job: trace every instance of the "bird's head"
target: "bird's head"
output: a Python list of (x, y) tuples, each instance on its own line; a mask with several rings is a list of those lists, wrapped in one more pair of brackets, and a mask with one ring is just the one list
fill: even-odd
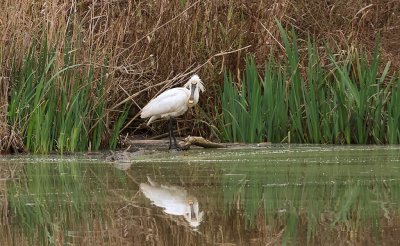
[(189, 199), (187, 202), (186, 211), (184, 215), (185, 219), (189, 222), (190, 226), (196, 229), (199, 226), (203, 219), (203, 214), (205, 213), (201, 211), (200, 213), (199, 209), (199, 205), (197, 200), (195, 200)]
[(189, 105), (193, 105), (193, 104), (197, 103), (198, 98), (195, 100), (195, 96), (199, 97), (198, 96), (199, 92), (199, 90), (204, 93), (205, 89), (203, 82), (200, 79), (198, 75), (194, 74), (185, 85), (184, 87), (188, 89), (190, 92), (189, 102), (188, 100)]

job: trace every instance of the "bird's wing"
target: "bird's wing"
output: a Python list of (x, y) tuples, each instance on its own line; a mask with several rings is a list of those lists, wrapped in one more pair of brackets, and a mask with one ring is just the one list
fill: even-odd
[(161, 115), (170, 113), (175, 112), (181, 110), (182, 106), (186, 105), (189, 97), (190, 92), (184, 88), (174, 88), (164, 92), (151, 101), (142, 109), (141, 118), (147, 118), (153, 115)]

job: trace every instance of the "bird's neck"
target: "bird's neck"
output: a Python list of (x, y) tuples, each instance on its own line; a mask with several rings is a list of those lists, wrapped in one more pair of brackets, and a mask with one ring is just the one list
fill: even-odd
[(193, 107), (194, 106), (198, 103), (199, 97), (199, 91), (197, 87), (194, 92), (193, 103), (194, 104), (189, 105), (189, 107)]

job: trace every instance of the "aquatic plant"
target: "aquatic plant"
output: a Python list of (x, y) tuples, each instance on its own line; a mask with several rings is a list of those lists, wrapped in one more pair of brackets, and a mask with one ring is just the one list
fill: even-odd
[[(67, 41), (62, 51), (64, 62), (60, 68), (55, 62), (58, 51), (49, 45), (46, 37), (41, 43), (33, 44), (20, 67), (15, 63), (11, 79), (16, 83), (10, 94), (10, 100), (8, 112), (8, 122), (21, 133), (27, 149), (35, 153), (47, 153), (51, 151), (58, 151), (62, 153), (68, 151), (98, 150), (102, 146), (109, 146), (115, 148), (120, 129), (127, 116), (127, 112), (122, 112), (114, 127), (112, 138), (108, 139), (110, 124), (105, 118), (107, 99), (105, 92), (105, 84), (107, 68), (106, 63), (99, 79), (95, 79), (93, 65), (85, 66), (76, 62), (72, 44)], [(128, 107), (124, 108), (128, 112)]]
[[(218, 123), (221, 129), (219, 136), (225, 141), (256, 142), (264, 141), (302, 143), (333, 143), (337, 144), (398, 143), (400, 138), (399, 129), (399, 108), (394, 106), (399, 99), (399, 78), (394, 72), (390, 71), (390, 61), (385, 65), (383, 71), (379, 74), (380, 60), (380, 42), (378, 37), (370, 63), (365, 51), (349, 46), (347, 50), (335, 54), (327, 47), (323, 47), (323, 55), (312, 40), (308, 37), (306, 53), (299, 50), (297, 45), (298, 41), (294, 30), (286, 31), (278, 21), (278, 25), (286, 52), (286, 58), (277, 59), (271, 56), (266, 64), (264, 74), (258, 72), (253, 56), (247, 58), (243, 80), (235, 81), (228, 71), (224, 78), (224, 86), (222, 94), (222, 110)], [(307, 67), (301, 67), (300, 58), (307, 60)], [(327, 56), (330, 63), (325, 65), (322, 61), (322, 56)]]
[(253, 58), (248, 58), (246, 61), (246, 71), (243, 78), (240, 91), (236, 86), (232, 75), (225, 73), (224, 77), (225, 81), (224, 86), (224, 92), (222, 96), (222, 107), (224, 114), (223, 120), (225, 127), (221, 127), (222, 137), (224, 139), (229, 139), (233, 141), (260, 142), (264, 137), (264, 125), (265, 111), (262, 104), (261, 92), (262, 92), (261, 84), (259, 82), (257, 69)]
[[(335, 0), (335, 15), (330, 11), (333, 5), (330, 1), (308, 0), (289, 0), (284, 4), (273, 5), (273, 8), (260, 8), (266, 4), (263, 0), (252, 1), (242, 0), (197, 1), (178, 0), (166, 2), (162, 1), (81, 1), (61, 0), (57, 1), (3, 0), (0, 4), (0, 8), (9, 15), (0, 15), (0, 28), (4, 37), (0, 41), (0, 76), (10, 77), (12, 64), (20, 64), (25, 60), (27, 50), (32, 43), (42, 39), (44, 32), (47, 36), (51, 47), (57, 51), (56, 58), (53, 62), (55, 67), (62, 67), (64, 62), (62, 51), (68, 38), (68, 29), (73, 29), (73, 40), (80, 39), (80, 44), (71, 48), (75, 61), (80, 64), (93, 64), (95, 82), (100, 78), (102, 66), (106, 60), (109, 69), (105, 87), (107, 98), (105, 122), (117, 119), (113, 112), (123, 111), (121, 101), (125, 100), (142, 106), (162, 89), (182, 82), (192, 73), (198, 72), (207, 84), (207, 98), (202, 98), (199, 103), (204, 111), (211, 119), (216, 118), (216, 107), (220, 110), (220, 89), (222, 77), (219, 72), (224, 68), (235, 72), (243, 67), (243, 61), (248, 53), (255, 53), (258, 59), (265, 59), (273, 46), (274, 57), (285, 55), (275, 18), (281, 20), (284, 26), (290, 26), (296, 20), (296, 30), (300, 30), (299, 34), (298, 50), (305, 51), (307, 47), (307, 32), (301, 32), (309, 29), (317, 38), (316, 43), (319, 50), (324, 42), (337, 41), (342, 48), (352, 42), (373, 51), (373, 34), (381, 30), (384, 43), (382, 57), (385, 61), (393, 59), (393, 65), (398, 67), (398, 44), (393, 37), (393, 33), (398, 33), (400, 22), (398, 15), (391, 15), (386, 13), (398, 13), (399, 4), (392, 4), (397, 0), (384, 0), (382, 4), (365, 6), (364, 1), (353, 1), (350, 5), (344, 0)], [(193, 134), (209, 135), (212, 126), (202, 116), (199, 127), (193, 127), (192, 121), (181, 122), (188, 128), (193, 129)], [(289, 136), (287, 129), (283, 129), (275, 141), (281, 141), (283, 136)], [(166, 126), (152, 128), (158, 133), (165, 132)], [(353, 26), (343, 22), (343, 18), (356, 21)], [(300, 56), (300, 61), (305, 68), (307, 61)], [(140, 122), (133, 120), (131, 127), (138, 126)], [(10, 81), (10, 89), (15, 87), (15, 81)], [(135, 115), (140, 108), (135, 108), (131, 115)], [(292, 138), (299, 133), (291, 132)], [(360, 18), (365, 13), (369, 18)], [(284, 64), (277, 59), (278, 65)]]

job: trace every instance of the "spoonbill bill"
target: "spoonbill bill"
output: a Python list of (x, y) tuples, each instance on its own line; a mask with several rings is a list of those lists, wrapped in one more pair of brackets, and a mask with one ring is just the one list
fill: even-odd
[[(199, 91), (204, 92), (205, 88), (203, 83), (200, 79), (198, 75), (193, 75), (189, 80), (183, 87), (173, 88), (165, 91), (149, 102), (142, 110), (141, 114), (141, 118), (150, 118), (147, 124), (148, 126), (155, 120), (159, 118), (164, 118), (169, 119), (169, 149), (176, 148), (174, 149), (180, 150), (173, 132), (173, 124), (174, 118), (183, 115), (189, 108), (193, 107), (198, 103), (199, 97)], [(172, 146), (172, 138), (174, 142), (174, 146)]]
[(199, 205), (198, 201), (196, 197), (190, 195), (183, 187), (167, 185), (161, 185), (153, 181), (147, 176), (149, 184), (145, 183), (140, 183), (140, 189), (145, 196), (156, 206), (161, 207), (165, 213), (178, 216), (183, 216), (192, 228), (196, 230), (202, 221), (204, 212), (199, 210)]

